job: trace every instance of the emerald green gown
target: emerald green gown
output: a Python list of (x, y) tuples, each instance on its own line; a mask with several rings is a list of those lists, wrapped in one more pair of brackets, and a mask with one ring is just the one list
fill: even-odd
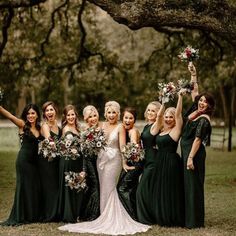
[(144, 168), (142, 176), (136, 192), (137, 211), (138, 221), (145, 224), (156, 224), (157, 220), (156, 220), (152, 210), (154, 205), (158, 203), (157, 202), (156, 198), (153, 199), (153, 187), (156, 183), (156, 180), (154, 178), (154, 171), (159, 171), (156, 169), (158, 157), (157, 156), (157, 150), (153, 147), (155, 147), (155, 137), (157, 136), (153, 136), (150, 132), (150, 129), (152, 125), (152, 124), (145, 126), (141, 135), (141, 138), (145, 152)]
[(38, 222), (40, 217), (40, 181), (39, 177), (37, 164), (38, 154), (38, 139), (31, 133), (28, 135), (24, 134), (20, 134), (21, 143), (21, 147), (16, 160), (16, 185), (14, 201), (12, 209), (9, 218), (4, 222), (0, 224), (2, 225), (11, 226), (24, 224)]
[[(81, 219), (81, 217), (83, 214), (83, 209), (84, 191), (77, 192), (77, 190), (73, 189), (65, 185), (65, 172), (69, 172), (70, 171), (75, 172), (79, 172), (83, 171), (83, 160), (82, 156), (78, 157), (76, 160), (70, 159), (72, 158), (66, 159), (64, 158), (66, 157), (61, 156), (59, 162), (59, 200), (58, 211), (59, 219), (64, 222), (72, 222), (72, 223), (76, 222)], [(77, 135), (69, 131), (65, 133), (65, 137), (68, 134), (72, 134), (73, 136)]]
[[(210, 142), (211, 129), (211, 125), (208, 119), (204, 117), (200, 117), (194, 121), (188, 120), (183, 130), (181, 142), (181, 151), (184, 162), (184, 178), (185, 200), (185, 226), (188, 228), (193, 228), (204, 227), (204, 219), (205, 215), (204, 204), (204, 189), (205, 167), (205, 160), (206, 156), (205, 145), (208, 145)], [(191, 150), (195, 137), (199, 137), (202, 142), (196, 154), (193, 159), (194, 170), (187, 170), (187, 162), (188, 156)], [(190, 111), (186, 116), (191, 112)]]
[[(41, 201), (41, 218), (43, 222), (51, 222), (58, 221), (58, 215), (57, 215), (59, 188), (59, 182), (58, 178), (59, 174), (59, 159), (58, 157), (52, 160), (53, 161), (48, 161), (48, 159), (43, 157), (44, 156), (40, 155), (38, 161), (39, 172), (41, 185), (41, 195), (40, 193)], [(59, 132), (60, 133), (56, 134), (51, 131), (50, 134), (54, 141), (57, 142), (61, 135), (61, 131), (59, 128)]]
[(152, 189), (154, 198), (153, 199), (154, 201), (156, 197), (156, 201), (152, 208), (153, 212), (157, 221), (156, 223), (162, 226), (166, 226), (170, 227), (175, 226), (184, 226), (184, 208), (183, 169), (182, 159), (180, 157), (176, 152), (177, 150), (178, 142), (174, 141), (168, 133), (164, 135), (156, 135), (156, 142), (158, 149), (158, 161), (157, 168), (154, 172), (154, 176), (155, 184)]

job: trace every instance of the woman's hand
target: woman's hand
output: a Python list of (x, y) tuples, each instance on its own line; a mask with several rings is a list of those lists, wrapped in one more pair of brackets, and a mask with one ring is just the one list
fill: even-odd
[(136, 168), (133, 166), (129, 166), (125, 163), (123, 163), (123, 169), (127, 172), (130, 170), (132, 170)]
[(192, 157), (188, 157), (187, 162), (187, 170), (194, 170), (193, 159)]
[(188, 69), (192, 76), (196, 76), (196, 69), (193, 63), (191, 62), (189, 62), (188, 67)]

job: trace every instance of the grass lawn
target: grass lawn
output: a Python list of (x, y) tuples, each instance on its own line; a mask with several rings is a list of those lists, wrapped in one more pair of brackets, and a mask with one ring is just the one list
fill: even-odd
[[(202, 236), (225, 235), (226, 236), (236, 235), (236, 151), (230, 153), (218, 151), (208, 148), (207, 151), (207, 157), (205, 191), (206, 218), (205, 223), (206, 227), (204, 228), (190, 230), (181, 228), (168, 228), (156, 226), (153, 226), (151, 230), (145, 233), (140, 233), (136, 235), (145, 235), (149, 236), (160, 235), (168, 236), (179, 235)], [(7, 139), (0, 131), (0, 221), (5, 220), (8, 216), (12, 206), (15, 184), (15, 162), (18, 146), (18, 139), (13, 136), (10, 140), (12, 141), (11, 144), (7, 144)], [(16, 227), (0, 227), (0, 235), (23, 236), (37, 236), (66, 235), (75, 236), (80, 234), (59, 231), (57, 227), (63, 224), (61, 223), (52, 223), (48, 224), (33, 224)], [(80, 235), (88, 236), (93, 234), (82, 234)], [(6, 136), (11, 135), (11, 132), (7, 132)]]

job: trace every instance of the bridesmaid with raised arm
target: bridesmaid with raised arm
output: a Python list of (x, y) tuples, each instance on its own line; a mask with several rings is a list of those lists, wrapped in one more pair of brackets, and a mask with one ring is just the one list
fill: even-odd
[[(120, 200), (127, 211), (133, 219), (137, 220), (136, 199), (136, 195), (137, 187), (139, 182), (139, 178), (143, 170), (143, 161), (141, 160), (132, 161), (132, 160), (127, 161), (123, 159), (123, 169), (120, 175), (117, 187), (117, 189)], [(131, 107), (125, 107), (123, 114), (123, 125), (125, 129), (126, 135), (126, 144), (130, 142), (140, 145), (140, 134), (139, 130), (135, 127), (135, 123), (137, 116), (136, 110)]]
[(82, 190), (78, 192), (78, 190), (74, 188), (71, 189), (66, 183), (65, 178), (66, 173), (72, 172), (78, 174), (83, 178), (85, 177), (85, 173), (83, 170), (83, 157), (79, 153), (79, 146), (72, 145), (79, 136), (80, 130), (79, 131), (78, 114), (74, 106), (72, 105), (68, 105), (63, 109), (62, 122), (62, 136), (58, 145), (64, 145), (63, 142), (65, 142), (65, 147), (67, 150), (71, 150), (68, 155), (63, 154), (63, 150), (62, 150), (59, 163), (59, 206), (58, 208), (60, 220), (64, 222), (78, 222), (80, 219), (82, 214), (83, 206), (84, 191)]
[(191, 81), (194, 85), (194, 88), (191, 93), (192, 97), (193, 105), (185, 115), (185, 124), (182, 135), (181, 142), (181, 149), (182, 155), (184, 162), (184, 179), (185, 201), (185, 226), (188, 228), (193, 228), (204, 227), (204, 218), (205, 214), (204, 205), (204, 189), (205, 167), (205, 163), (206, 153), (205, 146), (210, 144), (211, 126), (210, 119), (214, 109), (215, 103), (213, 98), (210, 94), (206, 93), (198, 94), (198, 86), (197, 82), (196, 69), (194, 65), (190, 61), (188, 68), (191, 74)]
[[(41, 153), (38, 161), (42, 192), (41, 190), (41, 203), (42, 221), (47, 222), (58, 221), (57, 209), (58, 207), (59, 183), (58, 179), (59, 173), (59, 159), (56, 155), (52, 158), (49, 153), (45, 155)], [(43, 104), (42, 108), (43, 116), (44, 120), (41, 127), (41, 133), (44, 138), (43, 142), (47, 140), (51, 148), (52, 152), (56, 153), (56, 144), (59, 139), (61, 135), (61, 130), (57, 123), (57, 108), (54, 102), (48, 101)]]
[(39, 221), (40, 213), (40, 181), (39, 177), (37, 164), (38, 156), (38, 143), (40, 136), (40, 113), (38, 107), (34, 104), (28, 104), (24, 109), (22, 113), (21, 118), (18, 118), (9, 112), (0, 105), (0, 113), (5, 117), (14, 123), (19, 129), (19, 134), (21, 143), (21, 147), (16, 160), (16, 187), (14, 201), (12, 209), (9, 217), (6, 221), (1, 223), (1, 225), (11, 226), (37, 222)]
[(141, 134), (141, 138), (145, 152), (144, 167), (143, 173), (139, 184), (137, 190), (136, 196), (137, 200), (137, 211), (138, 221), (147, 224), (156, 224), (156, 221), (153, 215), (151, 210), (153, 206), (154, 202), (152, 201), (152, 197), (153, 185), (155, 185), (155, 179), (153, 179), (154, 171), (156, 171), (157, 160), (158, 161), (156, 145), (155, 140), (156, 136), (151, 134), (150, 130), (152, 126), (155, 122), (157, 117), (157, 114), (161, 106), (160, 102), (154, 101), (149, 103), (144, 114), (147, 123), (144, 128)]
[(152, 197), (153, 207), (148, 210), (152, 213), (153, 221), (162, 226), (179, 226), (184, 227), (184, 200), (183, 177), (183, 166), (181, 158), (177, 153), (178, 142), (180, 137), (183, 123), (182, 116), (182, 96), (185, 90), (181, 90), (178, 94), (178, 102), (176, 108), (172, 107), (167, 108), (164, 113), (164, 102), (162, 105), (158, 113), (157, 118), (151, 129), (151, 134), (156, 136), (156, 144), (158, 149), (157, 158), (158, 161), (155, 169), (153, 169), (155, 182), (152, 187)]
[[(85, 163), (84, 168), (85, 166), (86, 177), (88, 189), (85, 195), (85, 200), (84, 204), (85, 208), (84, 216), (83, 218), (87, 220), (93, 220), (97, 218), (100, 214), (100, 210), (99, 185), (98, 174), (96, 164), (97, 160), (97, 156), (91, 155), (93, 156), (84, 156)], [(99, 114), (97, 110), (94, 106), (90, 105), (87, 105), (83, 110), (84, 121), (86, 122), (85, 132), (88, 129), (92, 127), (97, 128), (99, 127)]]

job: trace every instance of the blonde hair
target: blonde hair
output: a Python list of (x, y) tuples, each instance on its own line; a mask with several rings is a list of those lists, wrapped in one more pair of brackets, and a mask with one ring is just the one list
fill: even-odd
[(96, 108), (92, 105), (90, 105), (86, 106), (83, 110), (84, 121), (85, 119), (86, 123), (90, 115), (94, 112), (98, 117), (99, 119), (99, 114)]
[(161, 106), (160, 102), (156, 101), (153, 101), (148, 104), (144, 113), (145, 120), (147, 121), (147, 114), (148, 106), (150, 105), (154, 105), (156, 108), (156, 114), (157, 114)]
[(169, 112), (170, 113), (175, 117), (176, 108), (174, 107), (169, 107), (165, 110), (164, 115), (164, 117), (166, 113)]
[(120, 106), (118, 102), (114, 101), (108, 101), (107, 103), (106, 101), (105, 108), (104, 116), (107, 120), (107, 112), (109, 108), (113, 109), (118, 115), (118, 121), (120, 118)]

